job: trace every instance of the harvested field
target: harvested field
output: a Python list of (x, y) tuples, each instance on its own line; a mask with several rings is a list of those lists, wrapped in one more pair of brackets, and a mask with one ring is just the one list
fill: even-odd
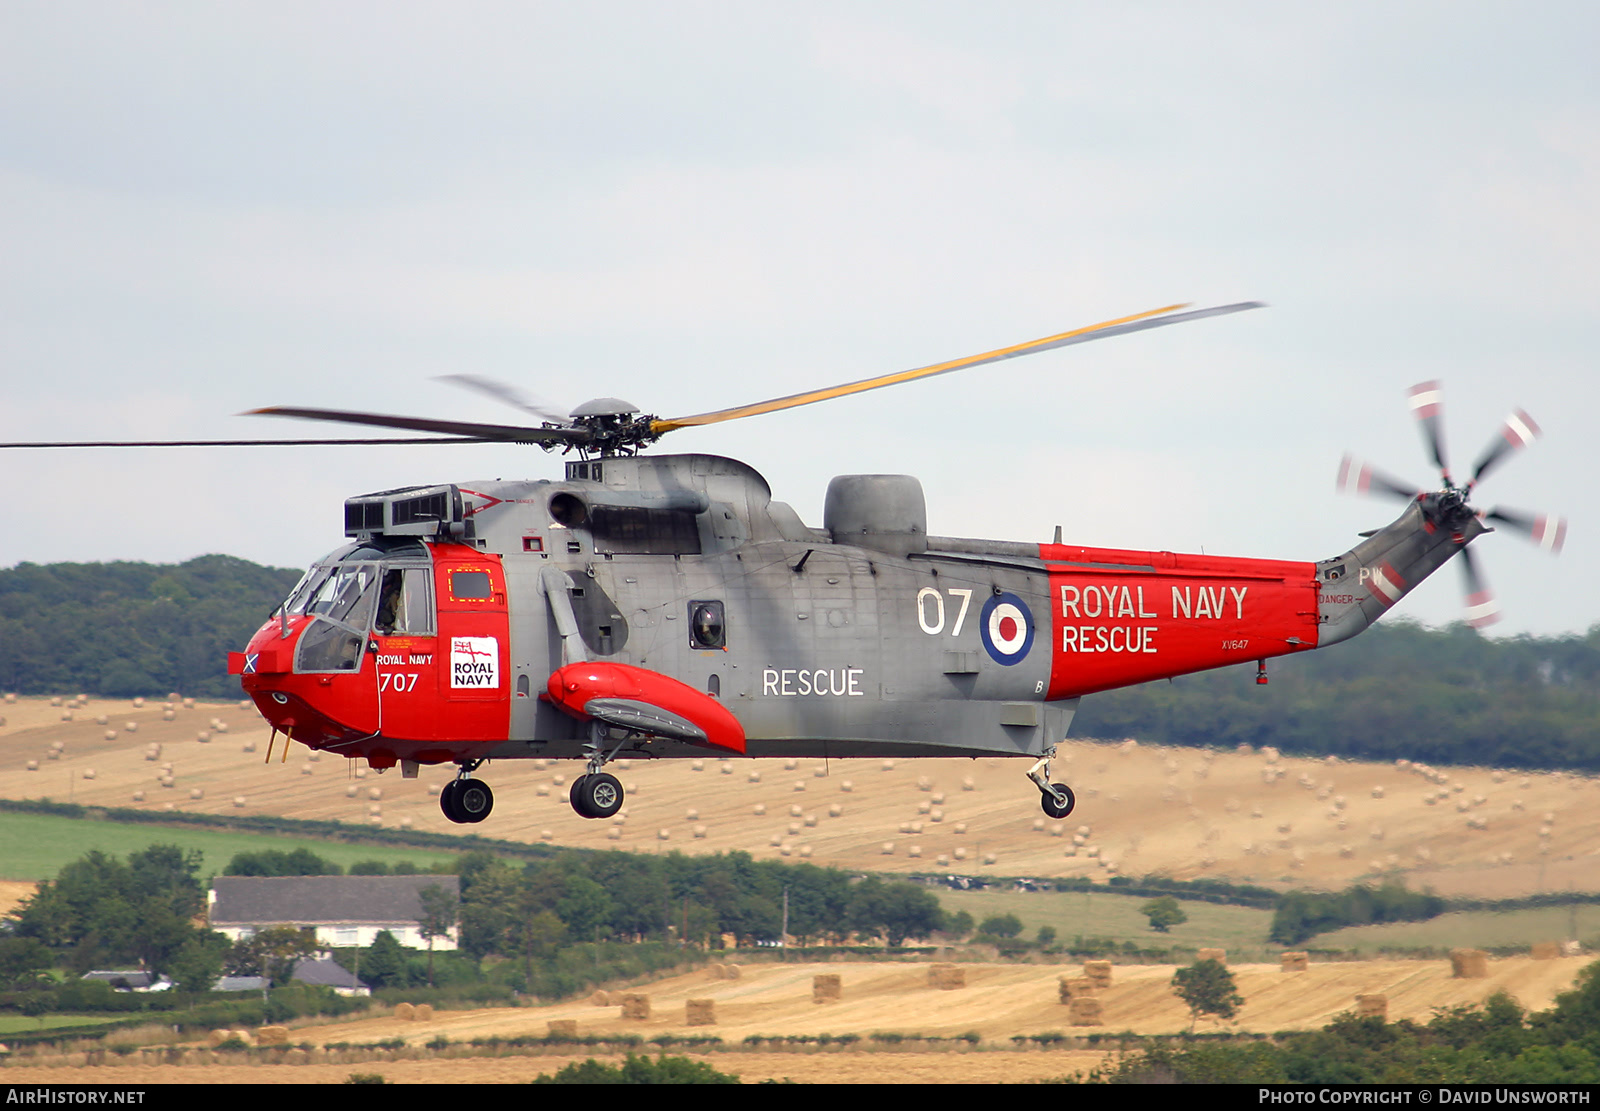
[[(739, 981), (714, 978), (704, 970), (634, 987), (652, 1000), (649, 1020), (624, 1019), (621, 1006), (596, 1007), (586, 1000), (541, 1007), (436, 1012), (427, 1023), (386, 1016), (291, 1029), (289, 1042), (369, 1044), (401, 1038), (411, 1047), (397, 1056), (421, 1054), (426, 1043), (442, 1036), (452, 1042), (543, 1036), (551, 1021), (573, 1021), (580, 1035), (718, 1035), (726, 1047), (702, 1053), (717, 1069), (753, 1079), (892, 1083), (1023, 1081), (1094, 1068), (1108, 1051), (1085, 1047), (1016, 1051), (1011, 1038), (1059, 1032), (1081, 1037), (1095, 1030), (1069, 1025), (1069, 1007), (1060, 1001), (1059, 977), (1080, 974), (1080, 965), (962, 964), (967, 987), (953, 990), (930, 989), (926, 962), (748, 965)], [(1389, 1019), (1428, 1020), (1436, 1008), (1479, 1002), (1503, 990), (1531, 1009), (1547, 1009), (1587, 963), (1586, 958), (1490, 960), (1486, 979), (1452, 979), (1448, 960), (1312, 963), (1306, 972), (1285, 973), (1274, 963), (1233, 968), (1245, 1005), (1234, 1023), (1201, 1022), (1199, 1029), (1262, 1033), (1319, 1027), (1369, 993), (1387, 997)], [(615, 1057), (555, 1047), (468, 1059), (388, 1060), (382, 1052), (333, 1062), (251, 1068), (250, 1083), (340, 1081), (353, 1072), (380, 1072), (395, 1081), (452, 1082), (469, 1075), (476, 1081), (521, 1082), (587, 1056)], [(1095, 992), (1105, 1018), (1101, 1033), (1173, 1034), (1189, 1028), (1189, 1013), (1170, 991), (1175, 966), (1115, 966), (1110, 986)], [(0, 1072), (8, 1083), (228, 1082), (241, 1066), (221, 1064), (158, 1067), (110, 1063), (90, 1070), (58, 1064), (15, 1064)], [(740, 1045), (748, 1035), (784, 1036), (857, 1034), (863, 1040), (851, 1049), (808, 1047), (778, 1053)], [(873, 1041), (872, 1034), (954, 1038), (973, 1032), (979, 1043), (929, 1051), (925, 1042), (893, 1045)], [(688, 1025), (685, 1005), (689, 999), (713, 1000), (717, 1021), (713, 1027)], [(841, 977), (841, 999), (814, 1003), (813, 978), (823, 972)]]
[[(1496, 898), (1546, 891), (1600, 891), (1600, 781), (1576, 775), (1503, 773), (1477, 768), (1432, 769), (1076, 740), (1062, 747), (1056, 775), (1078, 791), (1078, 810), (1062, 822), (1043, 818), (1021, 760), (697, 761), (616, 763), (630, 800), (617, 821), (578, 820), (565, 798), (576, 763), (505, 761), (486, 770), (498, 798), (494, 815), (474, 832), (507, 839), (644, 852), (749, 850), (759, 856), (886, 872), (938, 871), (1050, 877), (1164, 873), (1180, 878), (1214, 877), (1268, 885), (1335, 888), (1392, 874), (1444, 894)], [(46, 698), (3, 704), (8, 724), (0, 730), (0, 798), (41, 798), (151, 810), (178, 809), (339, 820), (351, 824), (459, 832), (438, 810), (437, 791), (452, 772), (428, 767), (413, 781), (292, 746), (285, 761), (282, 737), (266, 764), (268, 733), (256, 711), (229, 704), (176, 705), (173, 720), (165, 721), (162, 701), (91, 700), (66, 722)], [(765, 773), (758, 784), (746, 781), (752, 765)], [(150, 744), (162, 745), (159, 759), (147, 759)]]

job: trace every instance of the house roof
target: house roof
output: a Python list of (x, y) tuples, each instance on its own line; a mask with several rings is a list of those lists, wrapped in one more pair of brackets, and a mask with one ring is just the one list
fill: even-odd
[(421, 891), (434, 885), (459, 898), (459, 879), (456, 875), (383, 876), (217, 877), (212, 884), (209, 913), (210, 926), (260, 927), (278, 925), (415, 924), (422, 915)]
[(306, 958), (296, 963), (291, 979), (308, 984), (357, 989), (369, 987), (352, 973), (331, 959)]

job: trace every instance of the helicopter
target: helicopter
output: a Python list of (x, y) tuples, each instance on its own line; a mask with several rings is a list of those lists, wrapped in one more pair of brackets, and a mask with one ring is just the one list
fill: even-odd
[[(912, 475), (842, 474), (828, 484), (821, 527), (806, 525), (750, 465), (711, 454), (656, 454), (647, 450), (669, 432), (769, 413), (1103, 338), (1255, 309), (1259, 301), (1196, 310), (1175, 304), (947, 362), (709, 413), (663, 420), (615, 397), (588, 401), (563, 418), (493, 380), (459, 374), (454, 382), (521, 408), (540, 423), (495, 424), (279, 406), (252, 413), (437, 434), (436, 438), (177, 442), (198, 445), (516, 442), (568, 454), (561, 479), (471, 481), (379, 491), (345, 500), (345, 543), (314, 564), (228, 667), (274, 730), (292, 741), (416, 778), (422, 765), (455, 764), (458, 773), (439, 794), (442, 813), (454, 823), (482, 823), (494, 809), (493, 790), (477, 773), (493, 759), (581, 759), (568, 799), (581, 818), (610, 818), (624, 806), (624, 789), (604, 767), (617, 758), (1019, 756), (1049, 818), (1071, 815), (1076, 797), (1049, 769), (1082, 697), (1129, 685), (1253, 661), (1264, 684), (1268, 659), (1343, 642), (1364, 630), (1452, 557), (1461, 556), (1471, 624), (1488, 625), (1498, 612), (1467, 547), (1497, 521), (1556, 553), (1565, 537), (1564, 519), (1469, 503), (1477, 483), (1540, 433), (1531, 416), (1515, 410), (1460, 486), (1449, 477), (1436, 381), (1413, 387), (1409, 400), (1443, 485), (1424, 491), (1347, 455), (1340, 469), (1339, 488), (1403, 500), (1400, 516), (1339, 556), (1306, 562), (1089, 547), (1063, 542), (1019, 542), (929, 535), (922, 485)], [(148, 446), (153, 442), (8, 444), (3, 447)]]

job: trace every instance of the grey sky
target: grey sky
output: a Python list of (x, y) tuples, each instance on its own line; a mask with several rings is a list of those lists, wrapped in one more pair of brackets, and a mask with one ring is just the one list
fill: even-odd
[[(563, 407), (614, 394), (664, 416), (694, 413), (972, 353), (1176, 301), (1267, 300), (1270, 309), (1062, 351), (805, 409), (671, 435), (662, 449), (727, 453), (752, 463), (813, 524), (833, 473), (907, 471), (924, 479), (936, 533), (1045, 540), (1058, 522), (1077, 543), (1310, 559), (1335, 554), (1393, 515), (1389, 504), (1336, 497), (1332, 479), (1345, 449), (1423, 485), (1432, 481), (1403, 393), (1415, 381), (1443, 379), (1454, 467), (1462, 473), (1513, 405), (1527, 407), (1547, 436), (1490, 479), (1477, 502), (1566, 513), (1574, 523), (1559, 561), (1504, 533), (1476, 546), (1511, 633), (1583, 630), (1600, 617), (1593, 544), (1600, 223), (1600, 11), (1585, 4), (540, 4), (43, 4), (0, 5), (0, 440), (325, 435), (332, 428), (233, 416), (261, 404), (300, 404), (503, 421), (514, 412), (429, 379), (459, 371), (497, 376)], [(184, 559), (210, 550), (298, 566), (338, 544), (344, 496), (408, 483), (559, 474), (559, 462), (536, 449), (480, 447), (5, 453), (0, 567), (24, 560)], [(1460, 616), (1459, 577), (1448, 569), (1400, 608), (1433, 624)]]

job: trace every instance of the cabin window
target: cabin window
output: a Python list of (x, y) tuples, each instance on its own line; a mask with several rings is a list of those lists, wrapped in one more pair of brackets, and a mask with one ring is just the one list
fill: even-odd
[(692, 601), (689, 607), (689, 616), (691, 648), (709, 650), (726, 648), (726, 634), (724, 604), (720, 601)]
[(493, 594), (489, 572), (480, 570), (468, 571), (452, 571), (449, 576), (450, 582), (450, 593), (453, 600), (481, 600), (490, 598)]

